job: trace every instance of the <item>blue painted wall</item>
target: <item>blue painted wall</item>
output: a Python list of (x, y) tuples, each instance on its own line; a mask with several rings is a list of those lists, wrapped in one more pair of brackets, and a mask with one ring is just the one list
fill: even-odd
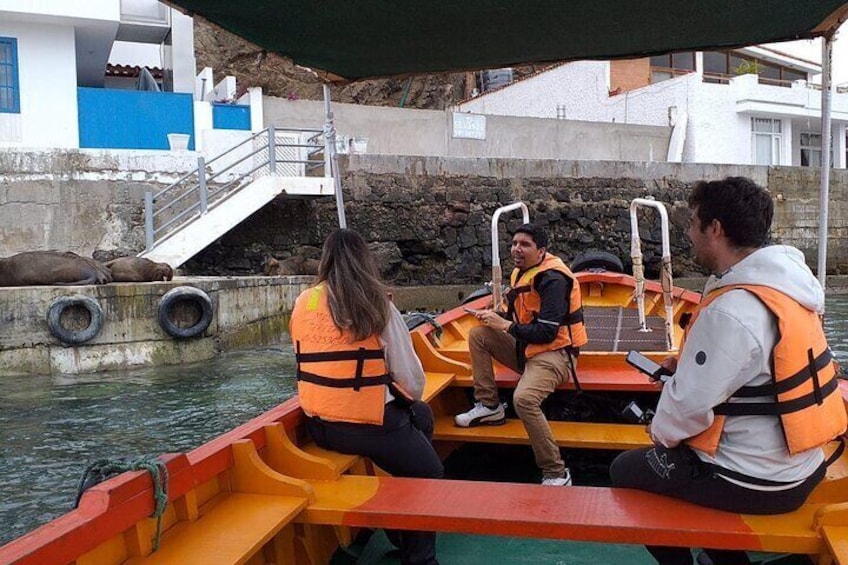
[(213, 129), (221, 129), (250, 130), (250, 106), (246, 105), (220, 104), (213, 103), (212, 109), (213, 111)]
[(78, 92), (78, 111), (80, 148), (143, 149), (169, 149), (167, 133), (180, 133), (191, 134), (189, 149), (193, 151), (195, 142), (192, 94), (185, 93), (157, 92), (79, 87)]

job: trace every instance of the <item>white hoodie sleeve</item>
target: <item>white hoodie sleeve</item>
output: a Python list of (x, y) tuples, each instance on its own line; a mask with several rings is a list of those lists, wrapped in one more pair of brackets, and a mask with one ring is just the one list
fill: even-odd
[(740, 290), (730, 292), (717, 299), (700, 314), (687, 339), (684, 350), (679, 359), (676, 375), (664, 385), (651, 427), (653, 439), (667, 447), (674, 447), (682, 441), (707, 429), (714, 420), (713, 407), (725, 401), (737, 390), (755, 380), (754, 384), (760, 384), (768, 379), (769, 356), (776, 334), (776, 326), (773, 316), (753, 294)]
[(388, 369), (393, 375), (394, 380), (405, 390), (417, 400), (421, 399), (424, 390), (425, 378), (424, 372), (420, 361), (415, 353), (407, 326), (402, 316), (395, 306), (390, 303), (390, 314), (389, 321), (381, 336), (384, 347)]

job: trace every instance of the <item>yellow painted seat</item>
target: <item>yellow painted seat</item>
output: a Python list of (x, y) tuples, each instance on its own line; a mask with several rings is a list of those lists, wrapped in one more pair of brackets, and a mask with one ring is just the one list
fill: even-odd
[(205, 514), (201, 515), (193, 522), (178, 522), (164, 534), (160, 550), (143, 559), (132, 559), (126, 563), (133, 565), (141, 564), (150, 565), (158, 564), (201, 563), (208, 565), (240, 565), (245, 563), (280, 532), (307, 504), (307, 499), (302, 497), (234, 493), (225, 497)]
[[(647, 446), (650, 442), (643, 425), (551, 421), (550, 425), (558, 446), (577, 448), (623, 450)], [(509, 444), (529, 444), (527, 433), (521, 421), (517, 419), (510, 419), (502, 426), (481, 426), (469, 428), (455, 427), (452, 415), (436, 418), (433, 440)]]

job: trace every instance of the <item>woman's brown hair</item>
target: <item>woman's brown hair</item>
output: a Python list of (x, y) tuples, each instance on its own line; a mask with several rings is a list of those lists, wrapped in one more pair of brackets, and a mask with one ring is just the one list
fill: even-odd
[(327, 282), (329, 306), (335, 324), (340, 330), (349, 332), (355, 340), (362, 340), (369, 336), (382, 333), (388, 323), (389, 315), (389, 306), (386, 287), (381, 280), (375, 259), (363, 238), (355, 231), (348, 229), (339, 229), (328, 236), (324, 244), (318, 271), (318, 283)]

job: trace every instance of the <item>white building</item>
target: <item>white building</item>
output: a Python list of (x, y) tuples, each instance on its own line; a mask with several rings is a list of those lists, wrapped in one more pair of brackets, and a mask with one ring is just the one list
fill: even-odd
[[(462, 102), (458, 106), (459, 111), (475, 113), (653, 125), (671, 125), (675, 127), (668, 157), (670, 161), (713, 163), (811, 166), (820, 165), (821, 91), (810, 79), (821, 73), (820, 65), (765, 46), (726, 51), (684, 53), (624, 61), (578, 62), (560, 65), (505, 87)], [(833, 166), (846, 168), (846, 136), (848, 132), (848, 94), (840, 91), (832, 96)], [(759, 74), (740, 74), (754, 70)]]
[[(95, 89), (107, 90), (106, 68), (115, 45), (123, 49), (112, 62), (136, 65), (133, 45), (139, 53), (146, 49), (160, 54), (155, 60), (161, 64), (161, 90), (194, 95), (195, 72), (192, 19), (154, 0), (0, 0), (0, 146), (30, 148), (74, 148), (84, 146), (85, 132), (80, 130), (95, 126), (83, 115), (82, 98), (84, 91)], [(93, 106), (89, 113), (109, 112), (108, 106)], [(191, 120), (191, 104), (189, 100), (189, 120)], [(98, 126), (105, 130), (108, 122)]]

